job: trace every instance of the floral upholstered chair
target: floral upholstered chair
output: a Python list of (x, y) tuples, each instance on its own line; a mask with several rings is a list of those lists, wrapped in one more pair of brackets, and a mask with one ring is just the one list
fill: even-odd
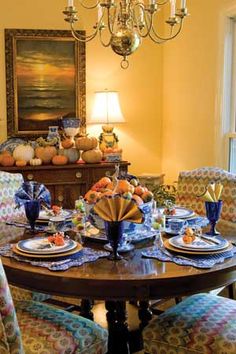
[(197, 294), (190, 297), (166, 311), (157, 318), (155, 318), (144, 328), (143, 333), (144, 347), (145, 353), (152, 354), (231, 354), (236, 354), (236, 301), (221, 297), (208, 294)]
[(62, 310), (56, 309), (48, 305), (33, 301), (20, 301), (14, 306), (4, 270), (0, 260), (0, 354), (30, 354), (34, 353), (41, 354), (56, 354), (60, 353), (69, 354), (105, 354), (107, 351), (107, 331), (95, 323), (89, 320)]
[(222, 194), (223, 205), (222, 209), (221, 218), (224, 220), (236, 223), (236, 175), (228, 172), (222, 169), (215, 167), (203, 167), (190, 171), (184, 171), (179, 173), (177, 189), (176, 204), (184, 206), (190, 208), (200, 215), (205, 215), (205, 209), (204, 202), (198, 196), (204, 194), (207, 185), (212, 182), (221, 182), (224, 187)]

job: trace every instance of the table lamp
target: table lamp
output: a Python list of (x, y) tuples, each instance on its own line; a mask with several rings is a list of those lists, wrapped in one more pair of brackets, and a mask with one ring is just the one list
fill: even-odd
[(113, 123), (122, 123), (125, 121), (121, 111), (119, 100), (118, 92), (105, 90), (101, 91), (95, 92), (95, 99), (92, 114), (89, 123), (93, 123), (104, 124), (102, 127), (103, 132), (99, 135), (99, 148), (104, 152), (107, 148), (114, 149), (118, 149), (118, 137), (113, 131), (114, 128)]

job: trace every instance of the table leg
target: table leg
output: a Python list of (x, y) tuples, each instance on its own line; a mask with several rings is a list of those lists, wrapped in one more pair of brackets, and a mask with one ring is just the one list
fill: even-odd
[(106, 301), (105, 306), (106, 304), (107, 316), (106, 314), (108, 325), (109, 336), (108, 343), (108, 354), (129, 354), (128, 337), (129, 333), (128, 332), (128, 326), (126, 321), (127, 319), (126, 306), (125, 302), (121, 301), (114, 302), (112, 301)]
[(88, 299), (82, 299), (81, 302), (81, 308), (80, 315), (91, 320), (95, 319), (94, 318), (92, 311), (91, 311), (93, 307), (93, 301)]
[(143, 329), (148, 323), (151, 319), (152, 317), (152, 313), (150, 309), (149, 308), (149, 302), (147, 301), (140, 301), (139, 303), (139, 307), (138, 314), (140, 321), (140, 329)]

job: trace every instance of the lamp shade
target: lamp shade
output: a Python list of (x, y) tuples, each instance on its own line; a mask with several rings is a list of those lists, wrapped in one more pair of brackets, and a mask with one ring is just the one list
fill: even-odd
[(99, 123), (103, 124), (104, 123), (108, 124), (111, 123), (121, 123), (125, 121), (120, 107), (118, 92), (114, 91), (98, 91), (100, 92), (95, 92), (95, 100), (92, 113), (91, 118), (88, 123)]

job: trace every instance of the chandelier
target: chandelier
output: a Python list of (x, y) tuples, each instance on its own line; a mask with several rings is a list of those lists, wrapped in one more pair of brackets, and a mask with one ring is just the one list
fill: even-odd
[[(97, 20), (93, 27), (92, 32), (86, 36), (75, 30), (74, 24), (78, 21), (77, 10), (74, 4), (74, 0), (68, 0), (67, 6), (63, 12), (65, 16), (65, 21), (69, 22), (72, 34), (75, 39), (79, 41), (86, 42), (93, 40), (98, 35), (103, 46), (107, 47), (111, 46), (112, 50), (117, 54), (124, 57), (121, 63), (121, 68), (127, 68), (129, 64), (127, 58), (130, 55), (140, 46), (142, 39), (148, 37), (154, 42), (158, 44), (168, 41), (176, 37), (180, 32), (182, 28), (184, 19), (188, 14), (186, 6), (186, 0), (179, 0), (179, 7), (176, 7), (176, 0), (93, 0), (81, 0), (77, 0), (83, 8), (97, 11)], [(167, 19), (165, 21), (168, 26), (168, 35), (160, 35), (158, 28), (161, 16), (161, 10), (164, 11), (165, 5), (169, 6)], [(108, 30), (109, 38), (106, 41), (104, 36)]]

